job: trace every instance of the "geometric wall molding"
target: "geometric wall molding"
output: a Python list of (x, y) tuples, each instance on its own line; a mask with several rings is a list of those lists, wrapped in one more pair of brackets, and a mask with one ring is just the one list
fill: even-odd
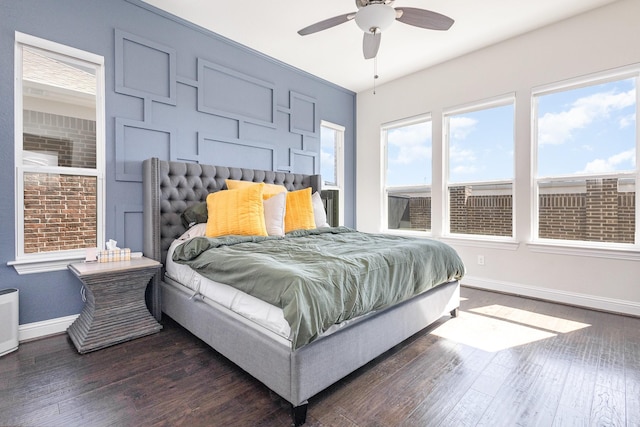
[(276, 88), (274, 84), (239, 72), (198, 57), (197, 61), (198, 73), (198, 94), (197, 98), (198, 106), (198, 111), (206, 113), (228, 117), (271, 128), (275, 128), (276, 96)]
[(107, 236), (107, 238), (112, 238), (118, 242), (118, 247), (123, 248), (128, 248), (132, 251), (141, 251), (143, 247), (143, 243), (139, 233), (135, 232), (143, 228), (143, 204), (117, 204), (115, 207), (115, 216), (116, 220), (115, 229), (115, 236)]
[(290, 132), (310, 136), (318, 137), (316, 99), (290, 90), (290, 113), (291, 117), (290, 122)]
[(176, 106), (176, 53), (174, 49), (126, 32), (116, 29), (115, 34), (115, 92), (128, 95)]
[(142, 161), (151, 157), (157, 157), (163, 160), (175, 160), (175, 149), (173, 145), (175, 131), (171, 128), (139, 121), (120, 118), (116, 118), (115, 147), (116, 181), (127, 181), (142, 182)]
[(276, 170), (277, 152), (277, 148), (272, 144), (261, 142), (221, 137), (209, 134), (202, 133), (198, 133), (198, 152), (197, 159), (200, 164), (209, 164), (232, 167), (249, 168), (273, 171)]
[[(0, 158), (7, 179), (15, 166), (6, 142), (25, 130), (7, 117), (29, 105), (5, 95), (16, 83), (14, 56), (16, 37), (30, 45), (31, 38), (17, 37), (19, 31), (84, 50), (103, 68), (94, 78), (102, 82), (103, 89), (96, 94), (103, 126), (98, 131), (100, 156), (106, 167), (100, 187), (104, 190), (100, 207), (104, 212), (104, 220), (98, 224), (107, 239), (116, 239), (120, 246), (139, 251), (143, 248), (142, 182), (141, 163), (149, 157), (268, 170), (290, 169), (290, 148), (309, 152), (320, 146), (320, 122), (324, 120), (345, 125), (345, 157), (348, 165), (355, 164), (355, 93), (161, 10), (150, 0), (88, 1), (77, 0), (32, 2), (0, 0), (0, 52), (5, 61), (0, 61), (0, 137)], [(35, 327), (45, 334), (63, 332), (83, 306), (78, 289), (79, 283), (61, 270), (51, 274), (43, 268), (37, 282), (47, 286), (34, 286), (30, 276), (18, 276), (7, 266), (0, 271), (0, 282), (20, 290), (20, 335)], [(296, 170), (310, 167), (312, 157), (302, 154), (293, 156)], [(355, 217), (353, 198), (346, 197), (345, 225), (350, 225)], [(347, 168), (345, 179), (348, 197), (355, 187), (353, 168)], [(13, 210), (6, 206), (4, 235), (12, 233)], [(13, 239), (5, 239), (4, 253), (7, 263), (17, 247)], [(5, 199), (14, 199), (16, 188), (4, 185)], [(66, 263), (51, 261), (52, 267), (66, 269)], [(314, 102), (303, 96), (290, 95), (291, 91), (317, 98)], [(60, 47), (72, 56), (86, 54)], [(65, 109), (72, 116), (85, 112)], [(49, 322), (62, 329), (49, 330)], [(291, 113), (296, 117), (291, 127)]]
[(290, 149), (289, 157), (290, 167), (290, 172), (304, 174), (319, 174), (319, 157), (318, 152), (295, 149)]

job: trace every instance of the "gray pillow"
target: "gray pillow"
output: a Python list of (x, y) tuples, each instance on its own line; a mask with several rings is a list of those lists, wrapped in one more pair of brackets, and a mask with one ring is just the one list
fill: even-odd
[(206, 223), (208, 218), (208, 213), (207, 206), (206, 202), (200, 202), (190, 206), (182, 213), (181, 218), (183, 224), (185, 228), (189, 228), (195, 224), (202, 223)]

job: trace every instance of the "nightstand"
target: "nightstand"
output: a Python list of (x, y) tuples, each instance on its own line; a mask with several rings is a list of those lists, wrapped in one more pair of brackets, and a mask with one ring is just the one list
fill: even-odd
[(67, 330), (70, 337), (79, 353), (85, 353), (158, 332), (163, 328), (148, 311), (145, 302), (145, 291), (148, 283), (161, 266), (160, 262), (144, 257), (123, 261), (99, 263), (95, 262), (88, 263), (82, 262), (69, 264), (68, 268), (82, 281), (86, 291), (86, 303), (80, 315)]

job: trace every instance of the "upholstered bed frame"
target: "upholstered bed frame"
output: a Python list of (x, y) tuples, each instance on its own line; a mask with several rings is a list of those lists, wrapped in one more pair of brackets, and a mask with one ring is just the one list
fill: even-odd
[[(163, 312), (292, 404), (292, 415), (295, 426), (305, 423), (308, 399), (448, 313), (455, 317), (459, 304), (459, 282), (452, 282), (441, 285), (407, 301), (368, 316), (294, 351), (284, 346), (252, 328), (238, 315), (226, 309), (191, 299), (191, 295), (165, 283), (163, 271), (152, 279), (149, 294), (151, 312), (159, 321)], [(164, 263), (170, 243), (185, 231), (180, 216), (187, 206), (205, 200), (208, 193), (223, 189), (226, 178), (285, 185), (289, 191), (312, 186), (313, 191), (320, 191), (320, 176), (201, 165), (190, 163), (161, 161), (153, 157), (143, 162), (144, 200), (144, 255)]]

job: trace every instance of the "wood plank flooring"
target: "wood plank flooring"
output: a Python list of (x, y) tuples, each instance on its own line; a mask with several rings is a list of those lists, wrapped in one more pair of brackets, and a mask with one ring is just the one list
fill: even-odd
[[(463, 287), (460, 315), (457, 319), (444, 318), (309, 400), (307, 426), (640, 426), (640, 319), (616, 315)], [(66, 334), (21, 344), (18, 351), (0, 358), (0, 425), (19, 426), (290, 426), (290, 406), (260, 383), (166, 317), (163, 332), (84, 355), (78, 354)]]

